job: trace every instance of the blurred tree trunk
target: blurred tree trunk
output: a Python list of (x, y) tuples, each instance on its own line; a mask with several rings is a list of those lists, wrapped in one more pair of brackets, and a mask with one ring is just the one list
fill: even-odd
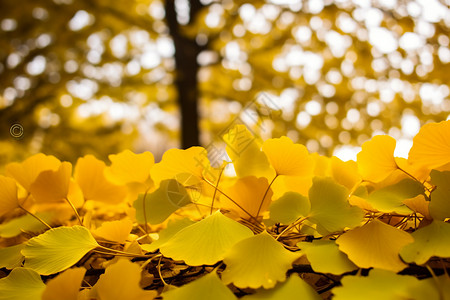
[[(174, 42), (175, 50), (176, 75), (175, 84), (178, 95), (178, 100), (180, 109), (181, 121), (180, 132), (181, 130), (181, 147), (185, 149), (192, 146), (200, 145), (199, 140), (199, 124), (198, 101), (199, 96), (197, 75), (199, 68), (197, 61), (197, 57), (203, 48), (197, 44), (194, 38), (187, 37), (183, 34), (181, 26), (177, 20), (177, 15), (175, 8), (174, 0), (165, 0), (166, 20), (172, 37)], [(194, 22), (196, 16), (203, 6), (199, 0), (190, 0), (190, 23)]]

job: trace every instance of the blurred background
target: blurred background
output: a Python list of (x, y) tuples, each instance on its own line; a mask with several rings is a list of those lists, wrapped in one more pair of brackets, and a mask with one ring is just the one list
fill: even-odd
[(344, 159), (354, 158), (359, 146), (375, 134), (388, 134), (397, 139), (397, 155), (406, 156), (413, 137), (425, 122), (447, 120), (450, 110), (450, 38), (450, 0), (270, 0), (264, 1), (162, 0), (0, 0), (0, 164), (22, 159), (33, 153), (42, 152), (73, 162), (77, 157), (90, 153), (101, 159), (127, 148), (136, 152), (151, 151), (158, 160), (168, 148), (220, 143), (220, 135), (234, 122), (244, 123), (261, 139), (286, 135), (296, 142), (305, 144), (310, 151), (328, 155), (334, 154)]

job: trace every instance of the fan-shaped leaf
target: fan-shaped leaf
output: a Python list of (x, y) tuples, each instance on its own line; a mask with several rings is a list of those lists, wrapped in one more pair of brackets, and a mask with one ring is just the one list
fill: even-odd
[(33, 270), (26, 268), (14, 268), (11, 272), (7, 277), (0, 279), (0, 300), (41, 300), (41, 296), (46, 286), (42, 281), (38, 273)]
[(380, 182), (386, 178), (396, 170), (398, 169), (397, 165), (394, 158), (394, 153), (396, 142), (394, 138), (386, 135), (374, 136), (370, 141), (363, 143), (361, 151), (357, 155), (358, 168), (363, 180), (374, 182)]
[(418, 229), (411, 234), (414, 239), (413, 243), (407, 245), (400, 250), (400, 254), (403, 260), (408, 263), (424, 264), (433, 256), (437, 256), (443, 258), (450, 258), (450, 224), (442, 221), (434, 220), (431, 224)]
[(361, 227), (349, 231), (340, 236), (336, 241), (341, 251), (347, 254), (348, 258), (354, 263), (361, 268), (378, 268), (398, 272), (404, 269), (407, 265), (400, 260), (399, 253), (400, 249), (413, 241), (412, 236), (406, 232), (386, 224), (375, 219)]
[(307, 242), (301, 242), (296, 245), (301, 249), (301, 252), (306, 254), (308, 260), (311, 264), (312, 269), (316, 272), (325, 273), (329, 273), (339, 275), (343, 273), (352, 271), (358, 268), (357, 266), (348, 259), (347, 255), (340, 251), (337, 244), (332, 240), (315, 240), (311, 243)]
[(130, 300), (153, 299), (158, 294), (154, 291), (145, 291), (138, 286), (141, 279), (141, 270), (139, 266), (125, 259), (120, 259), (118, 262), (106, 268), (105, 274), (101, 275), (97, 283), (94, 287), (97, 291), (98, 295), (101, 300), (108, 300), (125, 299)]
[(241, 298), (243, 300), (295, 300), (299, 299), (306, 300), (318, 300), (322, 299), (312, 287), (298, 276), (295, 272), (284, 282), (276, 286), (275, 288), (267, 290), (262, 290), (252, 295), (248, 295)]
[(18, 207), (17, 185), (15, 180), (11, 178), (0, 175), (0, 217)]
[(138, 199), (134, 201), (133, 205), (136, 210), (136, 218), (138, 222), (143, 223), (146, 221), (151, 224), (160, 224), (170, 216), (174, 212), (178, 209), (192, 202), (190, 197), (183, 185), (174, 179), (169, 179), (161, 181), (159, 188), (152, 193), (139, 195)]
[(147, 181), (150, 175), (150, 169), (154, 163), (154, 159), (153, 154), (149, 152), (145, 152), (138, 154), (133, 153), (129, 150), (125, 150), (117, 154), (108, 156), (111, 162), (111, 166), (105, 169), (105, 175), (107, 179), (115, 184), (119, 185), (123, 185), (134, 182), (143, 183)]
[(357, 276), (345, 276), (342, 280), (342, 286), (334, 288), (332, 291), (336, 300), (360, 300), (358, 299), (377, 300), (383, 299), (390, 300), (406, 299), (425, 300), (439, 300), (438, 292), (432, 288), (430, 284), (419, 280), (412, 276), (398, 275), (391, 271), (376, 269), (372, 269), (367, 277)]
[(336, 183), (330, 178), (321, 178), (317, 177), (313, 179), (313, 185), (309, 191), (309, 197), (311, 204), (311, 211), (309, 215), (309, 220), (312, 222), (317, 224), (317, 231), (321, 234), (325, 235), (333, 232), (340, 231), (347, 227), (355, 227), (359, 225), (363, 219), (365, 213), (358, 207), (350, 205), (347, 200), (348, 192), (346, 188)]
[(81, 268), (72, 268), (74, 269), (69, 269), (60, 274), (56, 278), (51, 279), (47, 282), (46, 287), (42, 295), (42, 300), (61, 300), (62, 297), (65, 300), (77, 300), (83, 279), (87, 269)]
[(49, 230), (44, 233), (29, 240), (22, 253), (25, 257), (25, 267), (28, 267), (43, 275), (47, 275), (59, 272), (68, 268), (80, 260), (86, 253), (99, 246), (89, 231), (85, 227), (79, 226), (71, 227), (60, 227)]
[(71, 176), (72, 170), (72, 165), (68, 162), (63, 162), (57, 170), (47, 170), (40, 173), (35, 180), (30, 186), (30, 192), (34, 198), (38, 202), (54, 202), (63, 201), (68, 195)]
[(283, 282), (286, 278), (286, 271), (291, 268), (292, 263), (303, 254), (288, 251), (270, 235), (266, 231), (260, 234), (243, 240), (234, 245), (226, 255), (224, 261), (227, 266), (221, 277), (226, 285), (231, 283), (240, 288), (256, 288), (263, 287), (267, 289), (274, 287), (278, 281)]
[(12, 246), (0, 249), (0, 268), (4, 268), (11, 269), (21, 266), (22, 263), (24, 258), (22, 254), (21, 255), (21, 251), (25, 246), (25, 244), (21, 244), (13, 246)]
[[(9, 238), (19, 235), (24, 232), (34, 232), (32, 233), (40, 232), (48, 228), (42, 223), (32, 216), (27, 214), (20, 217), (13, 219), (6, 223), (0, 225), (0, 237)], [(48, 224), (51, 224), (55, 218), (57, 213), (56, 211), (45, 211), (36, 213), (36, 215)]]
[(278, 175), (309, 177), (313, 175), (314, 167), (315, 163), (313, 158), (311, 158), (307, 149), (304, 145), (294, 144), (290, 138), (282, 136), (281, 138), (269, 139), (265, 141), (262, 147), (263, 152), (267, 155), (270, 163)]
[(330, 160), (331, 162), (331, 172), (332, 176), (336, 181), (338, 183), (346, 187), (350, 190), (357, 184), (361, 181), (361, 177), (358, 171), (358, 164), (354, 161), (350, 160), (345, 162), (338, 158), (333, 155)]
[(106, 240), (120, 243), (124, 243), (128, 237), (133, 227), (133, 223), (128, 219), (122, 219), (124, 220), (111, 221), (107, 222), (103, 222), (100, 227), (92, 231), (93, 234)]
[(449, 202), (450, 194), (450, 171), (439, 172), (433, 169), (430, 174), (432, 184), (436, 186), (436, 189), (432, 192), (431, 197), (431, 201), (429, 205), (429, 210), (430, 214), (434, 219), (443, 220), (450, 217), (450, 200)]
[(173, 236), (167, 243), (163, 244), (160, 248), (161, 253), (165, 256), (170, 257), (176, 260), (184, 260), (186, 264), (193, 266), (204, 265), (211, 265), (223, 259), (226, 252), (234, 245), (238, 242), (253, 235), (252, 231), (245, 226), (224, 216), (218, 210), (217, 212), (201, 221), (182, 229)]
[(183, 286), (183, 287), (171, 290), (162, 294), (164, 300), (183, 300), (187, 299), (206, 300), (237, 300), (236, 296), (224, 285), (218, 277), (214, 271), (194, 281)]
[(294, 192), (287, 192), (281, 197), (277, 200), (272, 202), (269, 209), (270, 213), (270, 219), (276, 222), (285, 224), (289, 224), (293, 222), (299, 218), (307, 216), (310, 210), (310, 203), (308, 198), (298, 193)]

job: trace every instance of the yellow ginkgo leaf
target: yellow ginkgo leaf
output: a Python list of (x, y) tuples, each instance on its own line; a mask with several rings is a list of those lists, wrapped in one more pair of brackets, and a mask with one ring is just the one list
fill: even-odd
[(183, 260), (187, 264), (191, 266), (208, 265), (212, 265), (223, 259), (226, 252), (234, 245), (238, 242), (253, 235), (252, 231), (245, 226), (223, 215), (218, 211), (203, 220), (182, 229), (175, 234), (167, 243), (163, 244), (160, 248), (161, 253), (165, 256), (173, 258), (175, 260)]
[(183, 300), (187, 299), (204, 300), (237, 300), (236, 296), (232, 292), (231, 290), (226, 287), (218, 277), (216, 273), (212, 272), (181, 287), (176, 289), (170, 290), (162, 294), (164, 300)]
[(25, 258), (25, 262), (24, 266), (30, 268), (43, 275), (48, 275), (62, 271), (70, 267), (80, 260), (85, 254), (99, 246), (89, 231), (86, 227), (79, 226), (67, 227), (63, 226), (57, 228), (51, 229), (40, 235), (32, 238), (28, 241), (22, 252)]
[(293, 222), (299, 218), (307, 216), (310, 210), (310, 203), (308, 198), (298, 193), (294, 192), (287, 192), (280, 198), (270, 204), (270, 219), (276, 222), (285, 224), (289, 224)]
[(74, 177), (83, 193), (85, 200), (90, 200), (108, 203), (109, 204), (116, 204), (121, 202), (125, 199), (127, 190), (126, 187), (122, 186), (116, 185), (106, 179), (104, 173), (105, 167), (106, 169), (105, 163), (97, 159), (91, 155), (87, 155), (82, 158), (79, 158), (75, 168)]
[(320, 300), (322, 299), (316, 291), (307, 283), (303, 280), (294, 272), (285, 282), (281, 283), (272, 289), (259, 291), (252, 295), (248, 295), (239, 299), (244, 300), (296, 300), (300, 299), (305, 300)]
[(41, 153), (39, 153), (30, 157), (21, 163), (11, 163), (6, 166), (6, 174), (12, 177), (21, 185), (28, 191), (29, 191), (31, 185), (39, 174), (43, 171), (50, 170), (57, 170), (61, 163), (56, 157), (52, 156), (47, 156)]
[(270, 204), (273, 193), (269, 186), (268, 180), (264, 177), (258, 178), (251, 176), (237, 179), (233, 185), (225, 189), (225, 194), (229, 197), (221, 197), (221, 208), (228, 210), (243, 219), (256, 218), (263, 212), (267, 210)]
[(363, 143), (361, 151), (357, 155), (357, 160), (359, 172), (363, 180), (374, 182), (379, 182), (383, 180), (399, 168), (398, 167), (394, 158), (394, 153), (396, 142), (394, 138), (386, 135), (374, 136), (370, 141)]
[(105, 274), (101, 275), (94, 288), (96, 289), (98, 296), (100, 300), (114, 300), (118, 299), (137, 300), (148, 299), (150, 300), (157, 296), (156, 291), (147, 291), (140, 288), (139, 283), (141, 279), (141, 270), (138, 264), (133, 263), (126, 259), (119, 259), (116, 263), (109, 266), (105, 269)]
[(350, 160), (345, 162), (338, 158), (334, 156), (331, 159), (331, 172), (332, 176), (336, 181), (338, 183), (346, 187), (350, 190), (357, 184), (361, 181), (361, 177), (358, 172), (358, 164), (354, 161)]
[[(24, 232), (28, 232), (37, 233), (42, 231), (47, 228), (45, 225), (29, 214), (27, 214), (13, 219), (0, 225), (0, 237), (9, 238), (17, 236)], [(58, 211), (45, 211), (34, 214), (48, 224), (52, 224), (56, 218)]]
[(423, 194), (422, 194), (413, 198), (407, 199), (403, 201), (404, 204), (413, 211), (420, 214), (426, 218), (426, 219), (431, 220), (432, 218), (430, 215), (429, 211), (429, 207), (430, 201), (426, 200)]
[(421, 166), (425, 166), (430, 169), (436, 169), (449, 163), (450, 163), (450, 121), (445, 121), (438, 123), (431, 123), (424, 125), (413, 139), (413, 144), (408, 155), (408, 159), (412, 164), (416, 164)]
[(6, 277), (0, 279), (0, 299), (5, 300), (22, 300), (26, 299), (31, 300), (40, 300), (43, 292), (46, 287), (38, 273), (33, 270), (26, 268), (19, 267), (12, 270), (10, 274)]
[(301, 252), (306, 254), (308, 260), (311, 264), (312, 269), (316, 272), (325, 273), (329, 273), (339, 275), (348, 272), (352, 271), (358, 268), (357, 266), (348, 259), (347, 255), (340, 251), (335, 241), (331, 240), (315, 240), (311, 243), (307, 242), (301, 242), (296, 245), (301, 249)]
[(442, 221), (434, 220), (432, 223), (424, 227), (418, 229), (411, 234), (414, 239), (413, 243), (407, 245), (400, 250), (400, 254), (403, 260), (408, 263), (412, 263), (413, 262), (420, 265), (425, 263), (433, 256), (437, 256), (441, 258), (450, 258), (450, 224)]
[(278, 175), (305, 177), (312, 177), (314, 170), (314, 159), (309, 154), (307, 148), (303, 145), (293, 143), (292, 140), (287, 137), (280, 137), (282, 138), (269, 139), (264, 142), (262, 149), (267, 156), (270, 163)]
[(222, 274), (222, 279), (226, 285), (231, 283), (240, 288), (255, 288), (263, 287), (267, 289), (274, 287), (276, 283), (285, 281), (286, 277), (286, 273), (291, 267), (293, 262), (303, 254), (288, 251), (270, 235), (264, 231), (263, 233), (245, 239), (235, 244), (225, 256), (224, 262), (227, 266), (225, 270)]
[(359, 276), (345, 276), (342, 280), (342, 285), (331, 290), (334, 295), (333, 299), (340, 300), (358, 300), (362, 299), (373, 300), (393, 300), (404, 299), (427, 300), (439, 300), (438, 290), (434, 290), (431, 285), (423, 280), (419, 280), (412, 276), (398, 275), (391, 271), (376, 269), (372, 269), (367, 277)]
[(340, 236), (336, 241), (341, 251), (347, 254), (348, 258), (360, 268), (377, 268), (399, 272), (408, 266), (400, 260), (399, 251), (406, 245), (413, 242), (413, 238), (409, 233), (386, 224), (376, 219), (360, 227), (349, 231)]
[(237, 176), (241, 178), (249, 176), (264, 177), (270, 179), (274, 178), (275, 174), (274, 170), (271, 167), (265, 153), (261, 151), (261, 147), (256, 137), (249, 131), (245, 125), (239, 124), (231, 128), (223, 137), (223, 139), (227, 145), (226, 150), (233, 163)]
[(133, 225), (130, 219), (122, 219), (124, 220), (111, 221), (102, 223), (101, 227), (91, 231), (94, 236), (100, 237), (106, 240), (120, 243), (124, 243), (127, 239), (132, 229)]
[(36, 201), (41, 203), (46, 202), (55, 202), (62, 201), (66, 199), (69, 191), (70, 182), (72, 171), (72, 165), (68, 162), (63, 162), (57, 170), (47, 170), (40, 173), (30, 187), (30, 192)]
[(21, 266), (22, 263), (24, 258), (22, 254), (21, 255), (21, 251), (25, 246), (25, 244), (21, 244), (13, 246), (12, 246), (0, 249), (0, 268), (4, 268), (11, 269)]
[(138, 154), (133, 153), (129, 150), (125, 150), (120, 153), (115, 155), (110, 155), (108, 156), (111, 162), (111, 166), (105, 169), (105, 174), (106, 178), (115, 184), (119, 185), (123, 185), (135, 182), (140, 183), (145, 183), (148, 179), (150, 175), (150, 170), (154, 163), (154, 158), (151, 152), (145, 152)]
[(74, 269), (69, 269), (60, 274), (56, 278), (51, 279), (47, 282), (46, 287), (42, 295), (42, 300), (61, 300), (62, 296), (66, 300), (78, 300), (79, 291), (85, 274), (87, 269), (81, 268), (72, 268)]
[(15, 180), (11, 178), (0, 175), (0, 217), (18, 207), (17, 185)]

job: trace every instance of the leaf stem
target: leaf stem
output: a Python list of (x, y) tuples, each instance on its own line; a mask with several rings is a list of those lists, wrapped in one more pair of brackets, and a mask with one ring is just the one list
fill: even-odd
[(19, 208), (20, 208), (26, 212), (26, 213), (30, 215), (36, 219), (44, 225), (49, 229), (52, 229), (52, 227), (43, 220), (43, 219), (36, 215), (31, 212), (25, 208), (20, 204), (18, 204)]
[(157, 268), (158, 272), (159, 275), (161, 280), (164, 285), (164, 286), (168, 286), (169, 285), (165, 282), (161, 272), (161, 264), (162, 256), (161, 256), (158, 262)]
[(213, 212), (214, 203), (216, 195), (221, 177), (223, 173), (225, 167), (223, 167), (220, 172), (218, 178), (217, 182), (215, 186), (213, 195), (212, 200), (210, 211), (210, 216)]
[(277, 173), (276, 175), (270, 183), (268, 187), (265, 192), (263, 197), (258, 208), (257, 213), (255, 217), (256, 218), (258, 217), (263, 204), (266, 196), (267, 196), (268, 191), (270, 190), (271, 186), (279, 175)]
[(121, 255), (134, 257), (138, 257), (147, 258), (151, 256), (146, 255), (136, 254), (122, 251), (109, 248), (100, 245), (96, 248), (99, 248), (107, 251), (114, 252), (112, 253), (106, 253), (94, 249), (95, 252), (111, 255), (119, 254)]
[(301, 218), (296, 221), (292, 223), (283, 230), (276, 238), (277, 241), (281, 236), (294, 227), (300, 224), (308, 218), (309, 217), (303, 217), (305, 218)]
[(70, 205), (76, 216), (81, 226), (84, 226), (82, 222), (81, 218), (77, 210), (71, 201), (66, 197), (63, 199)]

